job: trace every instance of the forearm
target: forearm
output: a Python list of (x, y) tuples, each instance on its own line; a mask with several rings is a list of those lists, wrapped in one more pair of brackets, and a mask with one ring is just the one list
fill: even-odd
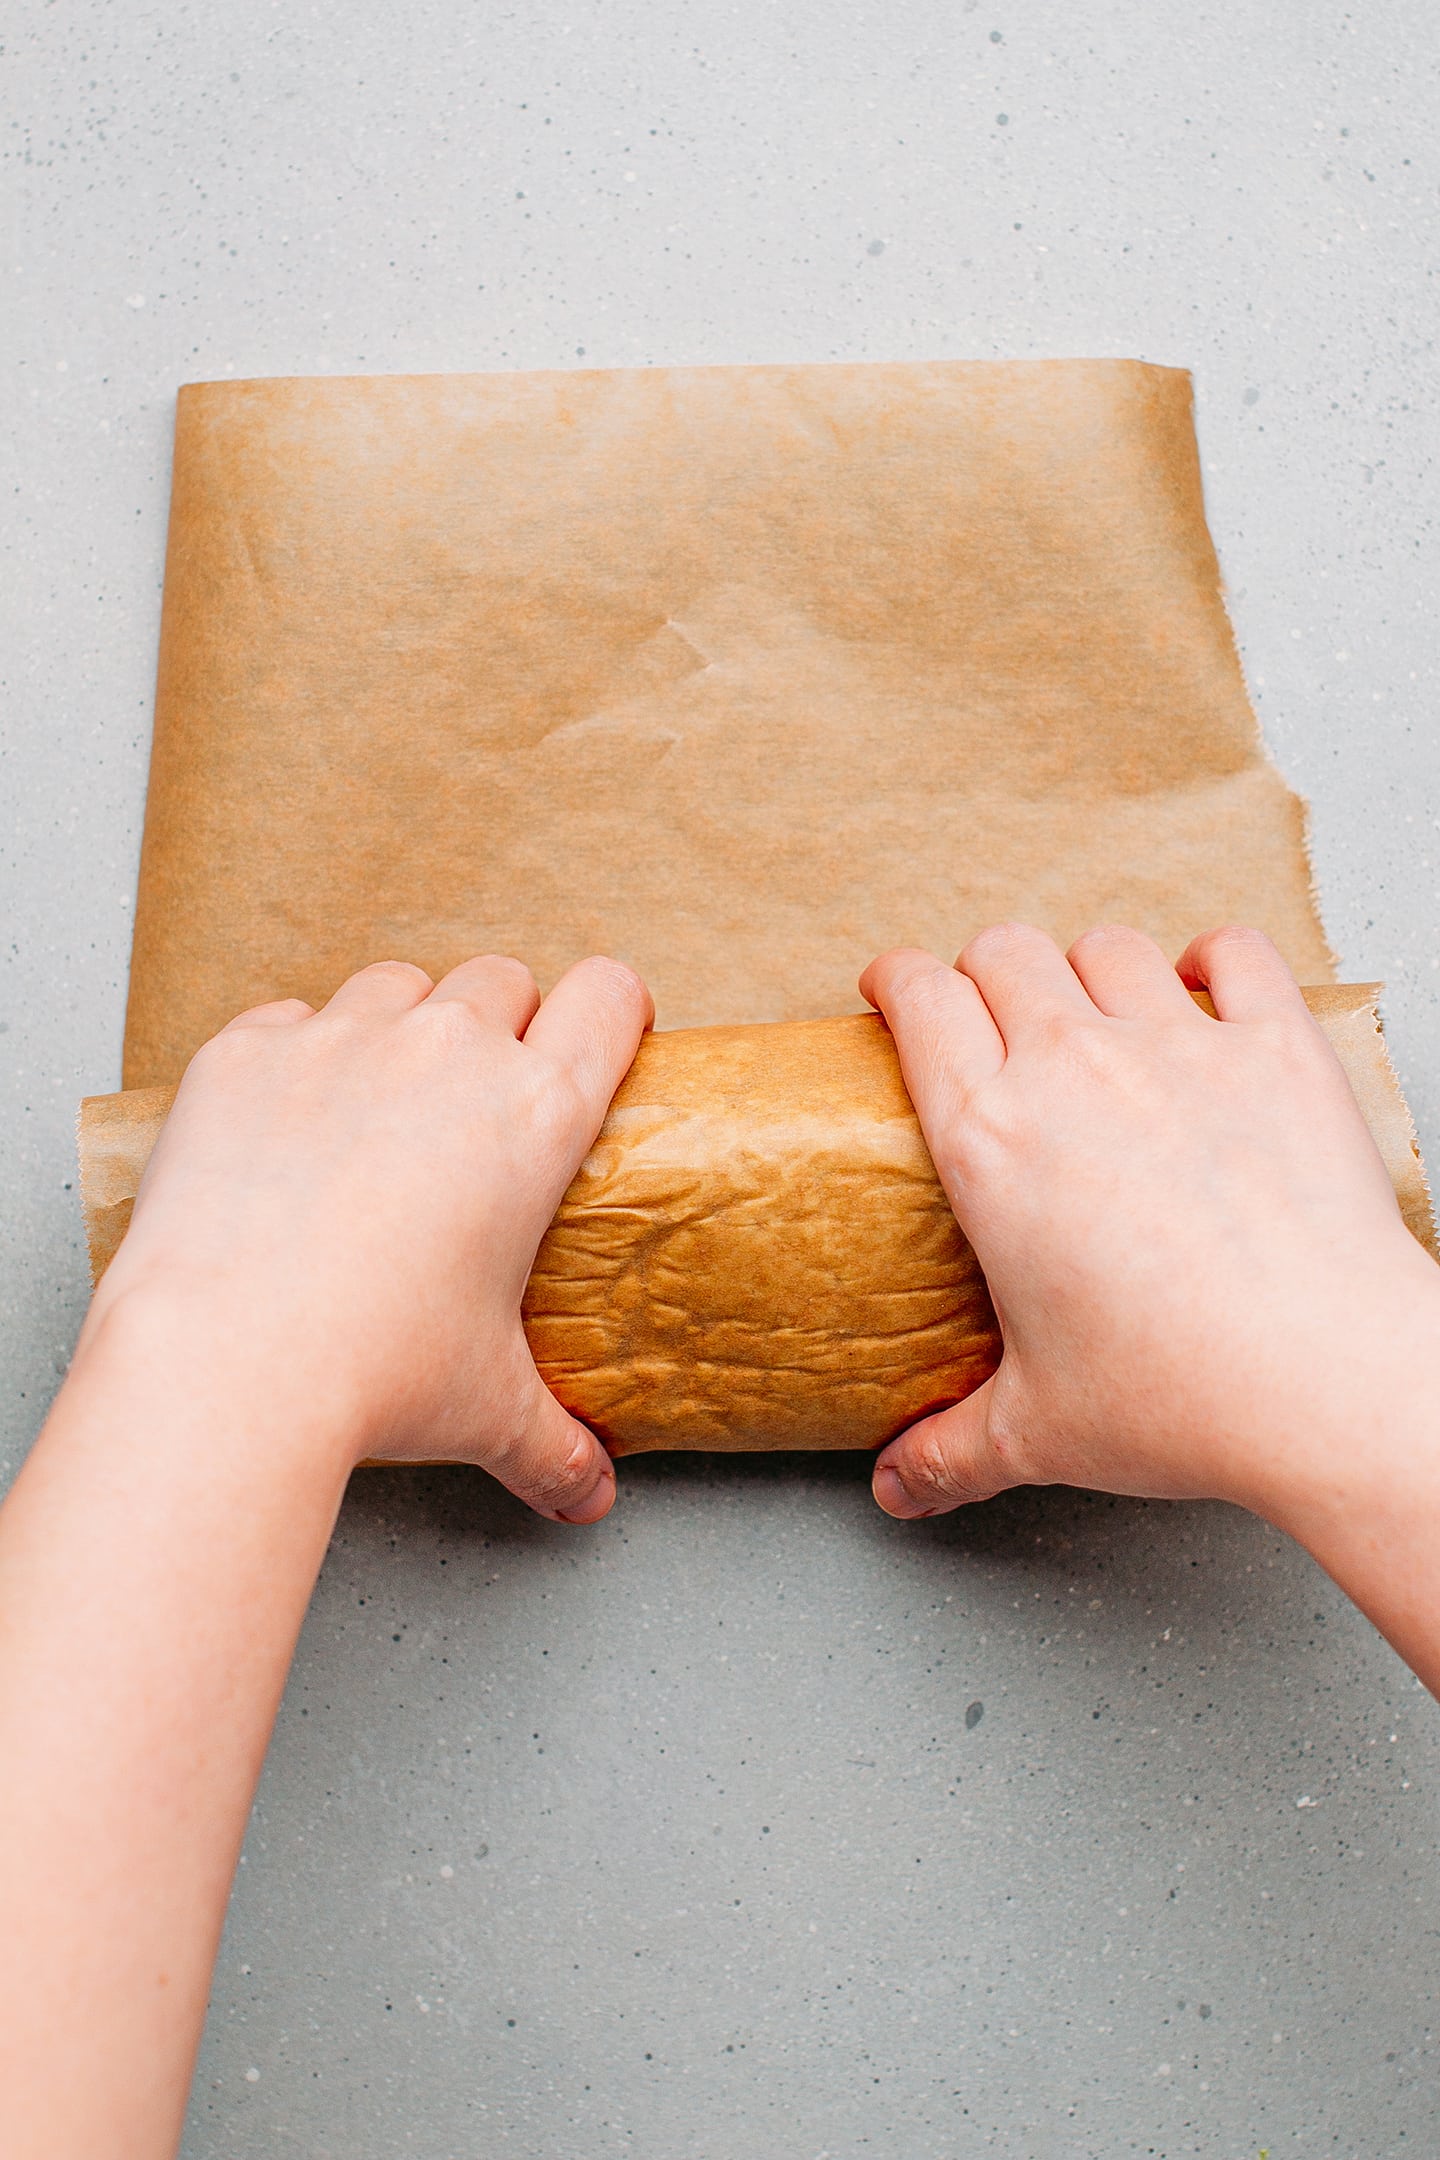
[(1296, 1509), (1281, 1521), (1348, 1595), (1436, 1697), (1440, 1699), (1440, 1482), (1435, 1461), (1440, 1449), (1440, 1413), (1432, 1413), (1422, 1447), (1402, 1461), (1388, 1448), (1386, 1462), (1377, 1464), (1366, 1489), (1358, 1488), (1337, 1506), (1335, 1496)]
[(345, 1434), (327, 1428), (325, 1406), (279, 1398), (234, 1348), (193, 1329), (184, 1313), (134, 1303), (87, 1337), (41, 1437), (0, 1516), (0, 1870), (0, 2147), (14, 2160), (159, 2160), (177, 2141), (216, 1948), (251, 1799), (304, 1609), (328, 1541), (350, 1461)]
[(1252, 1506), (1304, 1545), (1434, 1693), (1440, 1697), (1440, 1274), (1416, 1249), (1415, 1262), (1350, 1341), (1338, 1326), (1315, 1344), (1308, 1370), (1295, 1381), (1295, 1400), (1311, 1400), (1310, 1414), (1297, 1418), (1287, 1444)]

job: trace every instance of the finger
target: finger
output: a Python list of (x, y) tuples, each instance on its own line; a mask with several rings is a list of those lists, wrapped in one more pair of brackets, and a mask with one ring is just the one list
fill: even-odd
[(626, 965), (597, 955), (573, 966), (550, 991), (524, 1034), (525, 1044), (568, 1074), (577, 1089), (584, 1112), (586, 1146), (598, 1130), (617, 1087), (628, 1070), (645, 1031), (653, 1023), (654, 1009), (650, 994), (640, 977)]
[(986, 928), (966, 946), (956, 963), (957, 969), (976, 983), (1008, 1050), (1030, 1029), (1065, 1015), (1093, 1019), (1095, 1009), (1070, 964), (1050, 937), (1028, 925), (1008, 923)]
[(950, 1511), (963, 1504), (984, 1500), (1024, 1480), (1006, 1463), (989, 1432), (987, 1420), (994, 1386), (993, 1376), (962, 1402), (920, 1421), (892, 1440), (878, 1455), (872, 1478), (873, 1493), (882, 1510), (900, 1519), (916, 1519)]
[(292, 998), (271, 1001), (254, 1007), (238, 1015), (218, 1032), (224, 1033), (250, 1028), (288, 1026), (314, 1016), (315, 1009), (303, 1000)]
[(437, 984), (425, 1002), (430, 1005), (447, 1002), (464, 1003), (480, 1019), (502, 1026), (517, 1037), (523, 1036), (540, 1005), (540, 992), (531, 971), (519, 959), (487, 954), (468, 960), (450, 971)]
[(1070, 966), (1098, 1010), (1114, 1018), (1193, 1017), (1196, 1009), (1177, 973), (1159, 946), (1141, 933), (1117, 924), (1087, 930), (1070, 948), (1067, 956)]
[(430, 977), (419, 967), (403, 961), (387, 960), (374, 963), (353, 974), (336, 990), (323, 1009), (326, 1014), (381, 1019), (410, 1010), (430, 994), (433, 986)]
[(1004, 1044), (975, 984), (925, 950), (901, 948), (883, 954), (869, 964), (860, 978), (861, 993), (882, 1012), (897, 1046), (906, 1087), (923, 1122), (932, 1107), (948, 1106), (955, 1084), (969, 1090), (995, 1074), (1004, 1064)]
[(1176, 964), (1177, 977), (1189, 988), (1207, 990), (1221, 1021), (1243, 1021), (1309, 1013), (1292, 972), (1271, 940), (1262, 931), (1240, 926), (1229, 926), (1209, 931), (1194, 939)]
[(528, 1387), (516, 1419), (516, 1437), (500, 1459), (491, 1463), (495, 1475), (518, 1498), (546, 1517), (579, 1525), (598, 1521), (608, 1512), (616, 1496), (614, 1465), (594, 1434), (567, 1413), (548, 1390), (532, 1365)]

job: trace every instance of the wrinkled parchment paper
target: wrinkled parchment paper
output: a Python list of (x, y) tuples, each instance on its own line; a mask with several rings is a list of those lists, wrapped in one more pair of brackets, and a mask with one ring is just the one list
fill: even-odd
[(404, 956), (436, 974), (480, 949), (523, 956), (544, 986), (592, 949), (626, 958), (652, 985), (661, 1027), (820, 1017), (859, 1009), (856, 975), (879, 949), (915, 941), (950, 957), (986, 921), (1019, 916), (1067, 941), (1096, 920), (1128, 920), (1177, 953), (1197, 929), (1236, 918), (1270, 930), (1303, 982), (1333, 977), (1312, 899), (1299, 804), (1264, 756), (1241, 677), (1203, 506), (1186, 373), (1106, 361), (688, 369), (205, 383), (180, 392), (156, 717), (126, 1037), (126, 1086), (174, 1082), (194, 1048), (242, 1007), (281, 994), (318, 1001), (365, 961)]
[[(926, 1412), (963, 1398), (994, 1370), (1001, 1344), (985, 1281), (933, 1171), (885, 1024), (873, 1015), (788, 1024), (669, 1032), (647, 1038), (537, 1257), (524, 1304), (525, 1328), (541, 1374), (564, 1405), (619, 1453), (683, 1446), (712, 1449), (874, 1447)], [(1314, 988), (1305, 995), (1345, 1066), (1415, 1235), (1429, 1235), (1428, 1206), (1409, 1119), (1378, 1032), (1374, 985)], [(123, 1236), (141, 1174), (174, 1093), (161, 1088), (88, 1100), (82, 1107), (83, 1196), (97, 1277)]]
[[(935, 1183), (881, 1024), (856, 1013), (858, 970), (883, 947), (913, 941), (950, 956), (986, 921), (1019, 916), (1067, 941), (1096, 920), (1128, 920), (1176, 954), (1198, 928), (1238, 918), (1268, 929), (1303, 981), (1329, 983), (1333, 964), (1313, 906), (1300, 805), (1264, 756), (1240, 672), (1203, 508), (1187, 374), (1108, 361), (694, 369), (200, 384), (179, 396), (157, 707), (124, 1055), (129, 1096), (91, 1100), (81, 1120), (82, 1176), (96, 1262), (114, 1247), (172, 1084), (199, 1043), (247, 1004), (292, 994), (316, 1003), (366, 961), (404, 956), (435, 974), (487, 948), (523, 956), (546, 987), (576, 957), (608, 950), (646, 975), (665, 1030), (648, 1042), (538, 1261), (525, 1317), (541, 1368), (566, 1404), (620, 1448), (867, 1445), (985, 1377), (998, 1347), (985, 1286)], [(1431, 1227), (1412, 1134), (1364, 991), (1320, 999), (1418, 1236)]]

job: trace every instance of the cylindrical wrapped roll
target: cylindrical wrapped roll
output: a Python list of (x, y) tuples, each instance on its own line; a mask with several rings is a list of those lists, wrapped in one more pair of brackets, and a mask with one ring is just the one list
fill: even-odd
[[(562, 1403), (619, 1453), (661, 1449), (873, 1448), (925, 1412), (963, 1398), (995, 1368), (1001, 1345), (983, 1276), (938, 1184), (883, 1021), (868, 1015), (818, 1021), (678, 1031), (648, 1036), (540, 1249), (525, 1298), (524, 1323), (540, 1372)], [(1377, 1029), (1375, 985), (1304, 993), (1346, 1067), (1413, 1232), (1428, 1245), (1434, 1233), (1412, 1127)], [(80, 1118), (81, 1187), (96, 1279), (123, 1236), (143, 1168), (174, 1094), (170, 1089), (87, 1099)]]
[(994, 1312), (979, 1268), (939, 1186), (883, 1021), (861, 1017), (657, 1034), (644, 1047), (538, 1255), (525, 1302), (526, 1326), (541, 1372), (565, 1405), (621, 1450), (684, 1446), (714, 1448), (874, 1446), (916, 1416), (971, 1392), (993, 1368), (1000, 1354)]

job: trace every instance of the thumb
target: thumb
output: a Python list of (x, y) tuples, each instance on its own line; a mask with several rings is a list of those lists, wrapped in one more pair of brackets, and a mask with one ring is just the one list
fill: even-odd
[(964, 1401), (921, 1420), (896, 1437), (879, 1453), (871, 1483), (876, 1501), (885, 1512), (899, 1519), (913, 1519), (947, 1512), (962, 1504), (986, 1499), (1020, 1481), (1006, 1464), (987, 1427), (995, 1381), (993, 1376)]
[(616, 1486), (613, 1462), (592, 1431), (567, 1413), (546, 1386), (527, 1357), (509, 1422), (510, 1438), (483, 1453), (484, 1466), (519, 1499), (544, 1516), (575, 1524), (591, 1524), (601, 1519), (615, 1502)]

